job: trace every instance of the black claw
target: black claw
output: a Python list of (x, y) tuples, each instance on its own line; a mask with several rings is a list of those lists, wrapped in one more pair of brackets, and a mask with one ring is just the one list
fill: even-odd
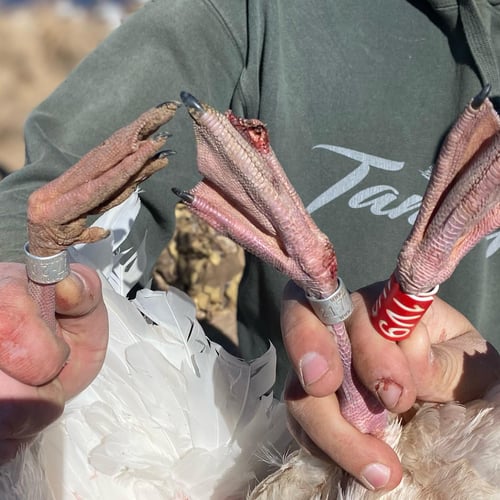
[(186, 205), (192, 204), (194, 200), (194, 196), (190, 193), (189, 192), (173, 187), (175, 188), (172, 188), (173, 193), (179, 197), (183, 203), (188, 204)]
[(200, 102), (192, 95), (186, 91), (182, 91), (180, 96), (184, 104), (188, 109), (189, 113), (194, 117), (199, 116), (205, 112), (205, 110)]
[(155, 156), (156, 159), (162, 159), (167, 157), (172, 156), (176, 154), (176, 151), (168, 149), (164, 150), (163, 150), (157, 153)]
[(473, 99), (471, 103), (471, 107), (476, 110), (480, 108), (480, 107), (484, 102), (485, 100), (489, 95), (491, 91), (491, 84), (487, 83), (482, 89)]
[(154, 136), (155, 141), (156, 140), (167, 139), (173, 136), (172, 135), (172, 134), (166, 131), (162, 131), (158, 133)]

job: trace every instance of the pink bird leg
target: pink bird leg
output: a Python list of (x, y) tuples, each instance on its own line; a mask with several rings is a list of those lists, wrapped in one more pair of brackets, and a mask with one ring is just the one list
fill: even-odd
[(500, 120), (487, 96), (490, 90), (488, 85), (466, 108), (449, 133), (443, 144), (426, 190), (416, 222), (399, 255), (396, 269), (374, 307), (372, 314), (372, 323), (381, 335), (391, 340), (402, 340), (408, 337), (431, 303), (439, 285), (449, 278), (462, 258), (487, 234), (500, 226)]
[(139, 184), (155, 172), (167, 165), (170, 151), (157, 152), (164, 146), (169, 134), (161, 133), (155, 136), (151, 136), (158, 128), (173, 117), (179, 105), (175, 102), (167, 102), (144, 113), (132, 123), (119, 130), (101, 144), (92, 150), (70, 169), (56, 179), (33, 192), (29, 198), (27, 211), (28, 229), (27, 261), (29, 292), (37, 303), (42, 317), (56, 334), (55, 311), (55, 283), (48, 283), (49, 279), (41, 273), (39, 280), (33, 275), (53, 259), (60, 259), (62, 272), (68, 267), (65, 263), (65, 249), (73, 244), (94, 242), (106, 237), (109, 233), (100, 227), (86, 227), (86, 217), (91, 214), (103, 213), (126, 199)]
[[(236, 117), (231, 111), (223, 114), (183, 92), (181, 96), (194, 122), (194, 127), (198, 150), (198, 167), (204, 179), (189, 191), (174, 190), (189, 208), (222, 233), (227, 235), (246, 249), (287, 275), (303, 288), (313, 304), (329, 297), (337, 291), (342, 292), (337, 274), (337, 262), (333, 246), (313, 221), (284, 172), (269, 143), (268, 133), (263, 123), (256, 119), (248, 120)], [(346, 317), (338, 316), (329, 326), (336, 337), (344, 368), (344, 379), (339, 394), (340, 407), (345, 418), (363, 432), (382, 435), (387, 423), (387, 414), (376, 398), (359, 382), (352, 368), (351, 347), (343, 321)], [(345, 299), (350, 297), (346, 291), (341, 299), (341, 309), (345, 309)]]

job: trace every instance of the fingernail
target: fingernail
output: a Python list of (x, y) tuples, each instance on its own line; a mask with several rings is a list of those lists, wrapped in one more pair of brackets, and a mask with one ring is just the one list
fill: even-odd
[(329, 369), (328, 364), (324, 357), (314, 352), (309, 352), (302, 357), (299, 363), (300, 378), (303, 386), (305, 387), (319, 380)]
[(364, 485), (368, 488), (372, 490), (377, 490), (384, 487), (390, 479), (390, 469), (386, 466), (382, 464), (378, 463), (372, 463), (364, 468), (361, 474), (361, 479)]
[(86, 286), (85, 282), (79, 273), (76, 272), (72, 269), (69, 275), (63, 280), (56, 284), (56, 297), (57, 311), (63, 313), (73, 307), (80, 302)]
[(86, 282), (84, 278), (83, 278), (81, 274), (73, 269), (71, 269), (71, 271), (68, 277), (69, 277), (76, 287), (83, 291), (84, 290), (86, 286)]
[(387, 409), (391, 410), (397, 405), (401, 396), (402, 390), (401, 386), (391, 381), (383, 380), (377, 384), (375, 389), (379, 398)]
[(71, 287), (71, 289), (77, 289), (80, 293), (84, 288), (84, 281), (79, 273), (78, 273), (71, 268), (70, 272), (66, 278), (60, 282), (57, 283), (58, 290), (64, 289), (67, 290)]

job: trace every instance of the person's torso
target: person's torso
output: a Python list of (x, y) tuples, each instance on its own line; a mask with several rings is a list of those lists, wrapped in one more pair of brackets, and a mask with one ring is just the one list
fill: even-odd
[[(410, 3), (396, 0), (380, 2), (351, 1), (315, 2), (306, 8), (300, 0), (281, 2), (256, 2), (249, 14), (248, 62), (239, 89), (244, 99), (235, 98), (233, 109), (250, 117), (258, 116), (269, 128), (272, 147), (314, 219), (334, 243), (339, 263), (339, 273), (350, 288), (354, 289), (387, 278), (395, 267), (397, 254), (413, 223), (440, 143), (449, 128), (470, 99), (481, 90), (482, 84), (475, 72), (473, 59), (459, 24), (445, 33), (440, 25), (440, 17), (430, 10), (423, 12)], [(497, 280), (500, 263), (500, 235), (499, 231), (487, 238), (465, 258), (452, 278), (442, 286), (441, 296), (457, 307), (491, 335), (495, 314), (491, 309), (494, 294), (499, 291)], [(240, 325), (243, 330), (242, 345), (246, 355), (256, 353), (255, 338), (249, 340), (248, 335), (270, 336), (276, 341), (280, 338), (277, 315), (270, 324), (268, 316), (278, 309), (279, 291), (286, 280), (250, 257), (240, 296)], [(261, 299), (255, 304), (257, 289)]]

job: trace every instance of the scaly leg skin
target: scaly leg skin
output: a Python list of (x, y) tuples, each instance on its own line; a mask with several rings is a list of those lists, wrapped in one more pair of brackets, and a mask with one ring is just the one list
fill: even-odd
[(424, 292), (449, 278), (464, 255), (475, 246), (477, 242), (500, 225), (500, 120), (487, 96), (489, 89), (488, 85), (466, 108), (448, 135), (442, 147), (435, 166), (414, 227), (399, 256), (396, 275), (404, 292), (414, 294)]
[(487, 96), (491, 87), (487, 86), (470, 103), (452, 128), (443, 144), (426, 190), (416, 222), (399, 255), (396, 269), (373, 308), (371, 317), (373, 325), (382, 336), (390, 340), (399, 341), (409, 336), (431, 303), (438, 285), (450, 277), (460, 261), (484, 236), (500, 226), (500, 120)]
[[(336, 257), (331, 243), (315, 224), (289, 181), (270, 146), (267, 130), (259, 120), (247, 120), (236, 117), (229, 111), (224, 115), (207, 105), (202, 104), (188, 93), (180, 94), (193, 120), (198, 149), (198, 167), (204, 179), (189, 191), (174, 190), (193, 212), (200, 216), (216, 229), (226, 235), (294, 280), (312, 299), (322, 299), (328, 297), (336, 290), (338, 285)], [(344, 381), (339, 393), (339, 400), (343, 416), (361, 431), (381, 436), (387, 423), (387, 414), (376, 398), (359, 383), (352, 369), (350, 344), (344, 324), (339, 322), (329, 327), (337, 339), (340, 354), (344, 365)]]
[[(97, 227), (86, 227), (86, 219), (88, 215), (102, 213), (124, 201), (140, 183), (157, 171), (167, 165), (170, 151), (158, 152), (165, 144), (169, 134), (163, 133), (151, 136), (157, 129), (172, 118), (180, 104), (176, 102), (167, 102), (144, 113), (132, 123), (116, 132), (101, 144), (84, 156), (81, 160), (59, 177), (32, 193), (29, 198), (27, 212), (29, 253), (39, 257), (48, 257), (57, 254), (73, 244), (94, 242), (106, 237), (109, 232)], [(38, 305), (42, 316), (53, 331), (56, 331), (54, 312), (55, 308), (55, 284), (39, 284), (29, 280), (29, 291)]]

